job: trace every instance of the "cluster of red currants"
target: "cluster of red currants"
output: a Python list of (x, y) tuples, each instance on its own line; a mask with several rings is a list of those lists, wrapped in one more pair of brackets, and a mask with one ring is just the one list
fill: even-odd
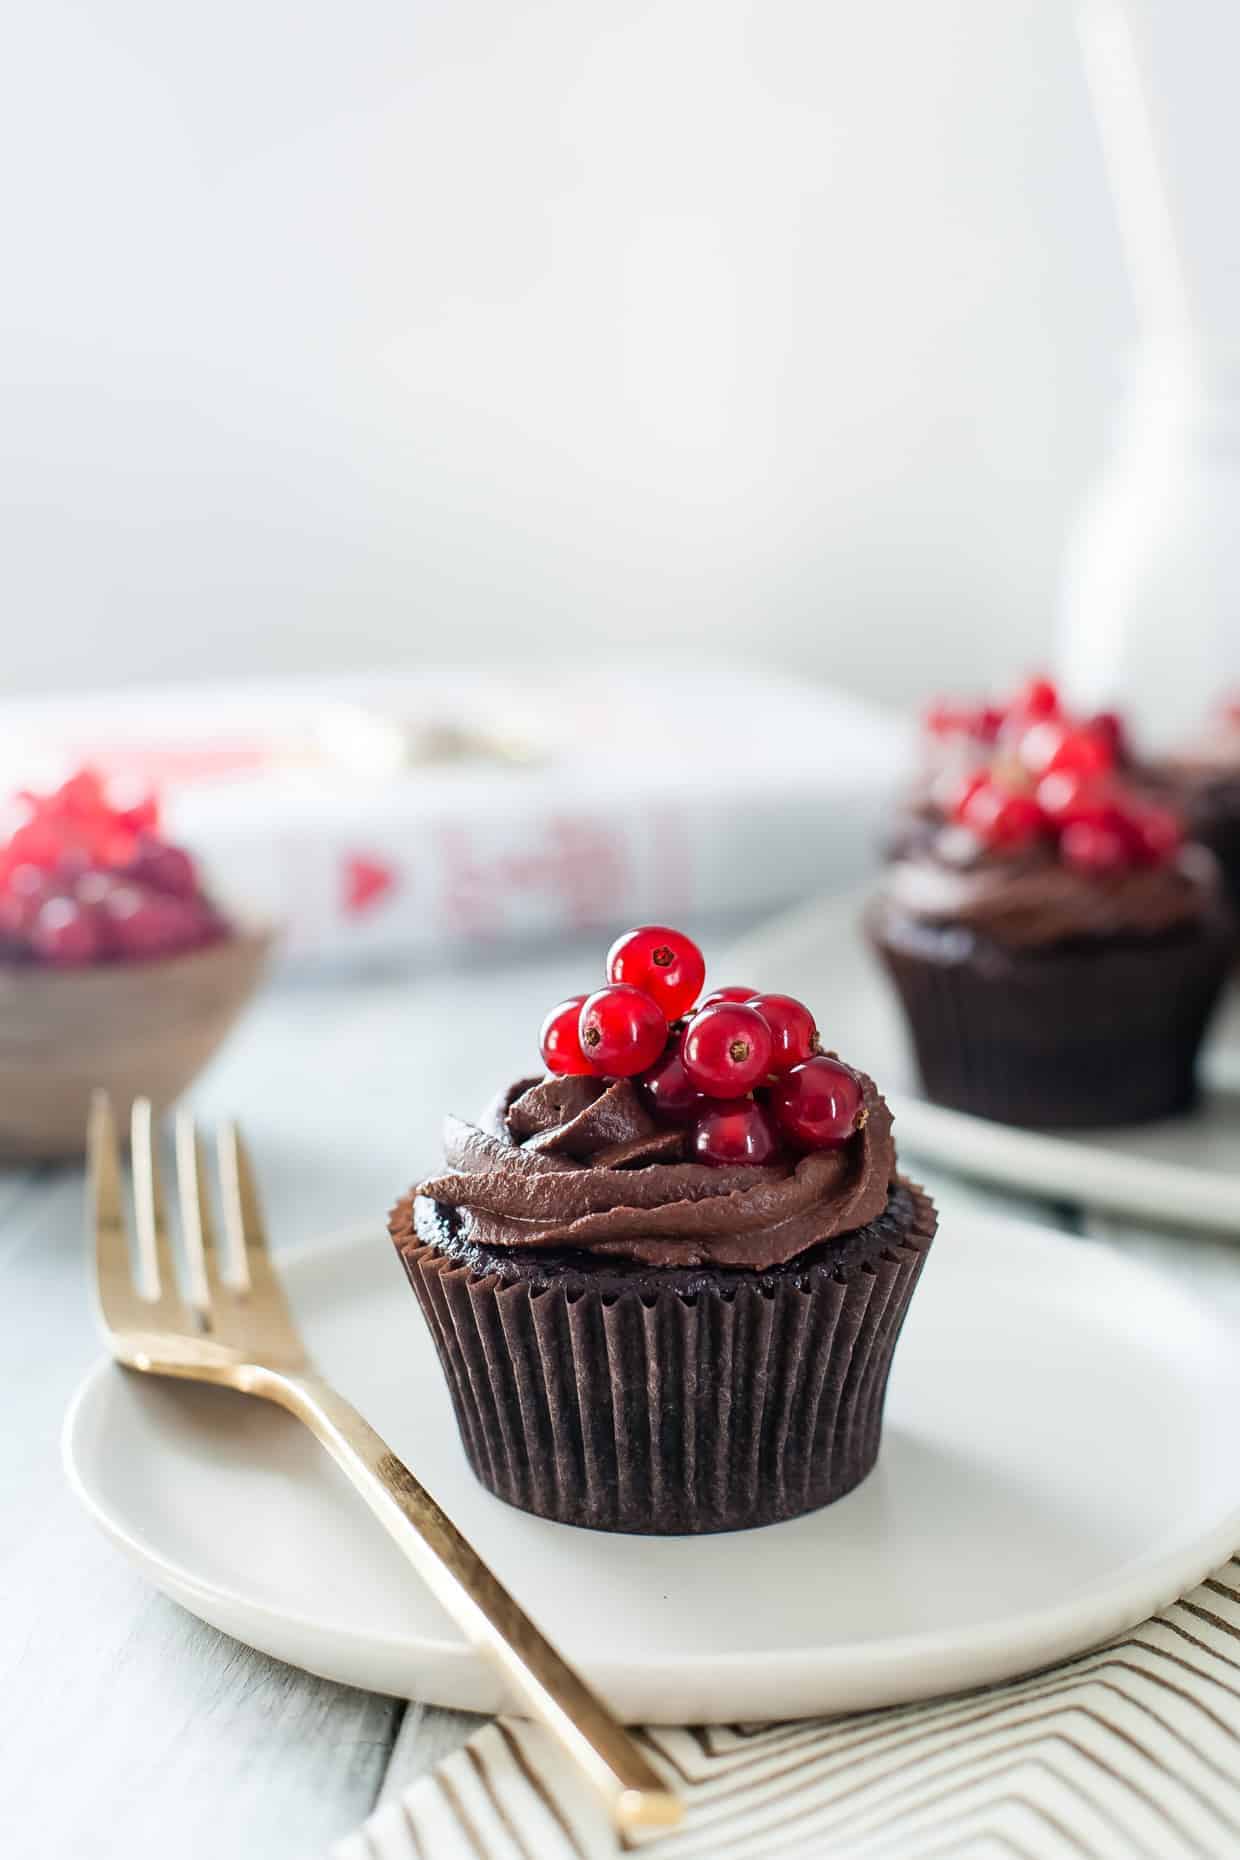
[(58, 967), (79, 967), (103, 961), (131, 961), (183, 952), (220, 939), (228, 927), (203, 892), (191, 855), (159, 836), (157, 803), (148, 795), (129, 806), (112, 804), (98, 775), (84, 770), (47, 795), (24, 793), (18, 797), (26, 816), (0, 847), (0, 957), (8, 961), (33, 961)]
[(1008, 705), (963, 709), (937, 705), (927, 715), (927, 728), (938, 738), (962, 738), (969, 748), (966, 769), (945, 771), (935, 795), (950, 821), (969, 830), (985, 848), (1009, 854), (1039, 842), (1054, 843), (1065, 864), (1098, 875), (1161, 863), (1175, 855), (1184, 839), (1178, 814), (1138, 793), (1122, 776), (1126, 752), (1122, 721), (1111, 712), (1083, 719), (1069, 717), (1053, 684), (1042, 678), (1028, 682)]
[(739, 987), (719, 988), (699, 1003), (706, 967), (699, 948), (683, 934), (660, 925), (627, 931), (611, 948), (607, 962), (608, 985), (591, 995), (574, 996), (554, 1008), (543, 1023), (539, 1046), (551, 1073), (633, 1079), (657, 1120), (686, 1128), (693, 1158), (708, 1165), (762, 1164), (778, 1160), (783, 1153), (840, 1148), (864, 1123), (863, 1091), (857, 1074), (821, 1048), (812, 1013), (794, 997)]

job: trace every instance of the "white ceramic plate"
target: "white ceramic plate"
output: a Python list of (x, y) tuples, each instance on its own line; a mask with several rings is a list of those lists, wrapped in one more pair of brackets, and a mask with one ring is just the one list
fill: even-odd
[[(484, 1494), (467, 1469), (432, 1346), (387, 1240), (372, 1230), (285, 1258), (288, 1292), (319, 1362), (423, 1479), (535, 1618), (628, 1720), (678, 1722), (757, 1720), (887, 1704), (1016, 1675), (1119, 1633), (1196, 1582), (1240, 1545), (1240, 1468), (1234, 1450), (1234, 1417), (1240, 1409), (1240, 1357), (1221, 1322), (1171, 1287), (1105, 1249), (1021, 1223), (955, 1218), (932, 1252), (897, 1352), (880, 1463), (857, 1491), (814, 1516), (748, 1533), (663, 1540), (585, 1532), (531, 1518)], [(209, 1622), (281, 1659), (356, 1686), (489, 1712), (500, 1706), (500, 1690), (312, 1439), (284, 1414), (241, 1395), (138, 1377), (101, 1363), (82, 1386), (67, 1419), (64, 1444), (69, 1477), (90, 1512), (159, 1587)]]
[(814, 1006), (827, 1044), (877, 1078), (896, 1115), (899, 1149), (1046, 1199), (1064, 1198), (1162, 1225), (1205, 1228), (1240, 1241), (1240, 991), (1232, 989), (1203, 1055), (1204, 1094), (1200, 1106), (1183, 1117), (1126, 1129), (1052, 1133), (1003, 1125), (930, 1104), (921, 1094), (902, 1013), (859, 928), (865, 894), (849, 892), (799, 909), (764, 926), (732, 949), (717, 972), (744, 984), (800, 995)]

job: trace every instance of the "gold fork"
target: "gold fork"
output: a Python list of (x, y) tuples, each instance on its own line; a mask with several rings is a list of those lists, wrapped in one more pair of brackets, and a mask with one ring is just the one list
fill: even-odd
[(138, 1272), (131, 1270), (115, 1124), (107, 1095), (97, 1092), (91, 1106), (88, 1139), (89, 1189), (94, 1226), (98, 1300), (106, 1338), (115, 1360), (136, 1371), (215, 1383), (274, 1402), (300, 1419), (322, 1442), (467, 1638), (499, 1666), (521, 1703), (546, 1726), (607, 1801), (616, 1825), (626, 1833), (675, 1826), (682, 1805), (604, 1705), (545, 1639), (432, 1498), (360, 1414), (312, 1369), (269, 1256), (252, 1165), (236, 1127), (227, 1123), (217, 1132), (218, 1168), (225, 1245), (215, 1243), (206, 1196), (203, 1149), (191, 1115), (179, 1112), (174, 1129), (178, 1197), (187, 1265), (187, 1298), (179, 1294), (170, 1233), (153, 1142), (151, 1104), (140, 1098), (132, 1106), (131, 1141)]

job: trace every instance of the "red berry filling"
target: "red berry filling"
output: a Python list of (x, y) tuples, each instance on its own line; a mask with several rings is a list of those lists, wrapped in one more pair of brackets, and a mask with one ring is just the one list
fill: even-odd
[(0, 847), (0, 948), (8, 959), (31, 960), (57, 967), (83, 966), (97, 961), (139, 959), (180, 953), (218, 939), (228, 928), (203, 891), (195, 864), (187, 852), (158, 835), (158, 807), (152, 796), (121, 806), (112, 801), (98, 775), (84, 769), (47, 795), (24, 793), (18, 797), (29, 815)]

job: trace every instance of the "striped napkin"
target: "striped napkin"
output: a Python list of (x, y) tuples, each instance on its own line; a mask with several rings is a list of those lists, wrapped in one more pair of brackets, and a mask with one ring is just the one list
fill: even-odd
[[(640, 1739), (687, 1804), (684, 1826), (651, 1846), (661, 1860), (1059, 1860), (1069, 1856), (1098, 1860), (1234, 1860), (1240, 1853), (1240, 1560), (1234, 1559), (1195, 1591), (1113, 1644), (1020, 1682), (941, 1701), (838, 1718), (756, 1727), (644, 1730)], [(606, 1860), (624, 1852), (594, 1797), (544, 1733), (524, 1720), (500, 1720), (488, 1726), (334, 1849), (333, 1860)]]

